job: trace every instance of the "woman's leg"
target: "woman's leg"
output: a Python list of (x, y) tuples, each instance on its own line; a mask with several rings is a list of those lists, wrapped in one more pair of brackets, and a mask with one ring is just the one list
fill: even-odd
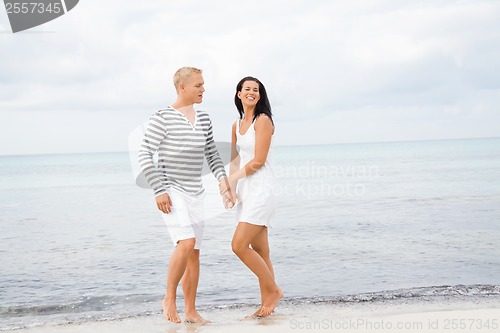
[(262, 246), (259, 250), (263, 251), (262, 237), (267, 237), (267, 228), (264, 226), (258, 226), (243, 222), (240, 222), (237, 227), (232, 240), (232, 247), (233, 251), (240, 259), (258, 278), (261, 291), (261, 295), (263, 303), (259, 315), (266, 316), (272, 312), (282, 297), (282, 293), (276, 284), (274, 278), (274, 273), (272, 269), (272, 265), (268, 266), (271, 260), (266, 261), (256, 250), (249, 246), (253, 242), (257, 247)]
[[(274, 271), (272, 263), (270, 259), (270, 250), (268, 240), (268, 228), (266, 228), (254, 238), (250, 244), (253, 250), (257, 252), (259, 256), (261, 256), (274, 278)], [(262, 310), (262, 306), (250, 316), (253, 317), (260, 315)], [(264, 304), (264, 297), (263, 288), (260, 284), (261, 300), (261, 304)]]
[(257, 252), (265, 262), (267, 266), (274, 278), (274, 271), (272, 263), (270, 259), (270, 249), (268, 241), (268, 229), (269, 228), (265, 227), (262, 232), (261, 232), (252, 240), (250, 244), (253, 250)]

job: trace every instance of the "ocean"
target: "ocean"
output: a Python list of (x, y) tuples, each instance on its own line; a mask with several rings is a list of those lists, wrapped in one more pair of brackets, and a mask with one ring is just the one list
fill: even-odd
[[(427, 297), (500, 297), (500, 138), (411, 142), (274, 147), (272, 156), (277, 177), (278, 209), (270, 234), (271, 255), (278, 283), (285, 293), (284, 305), (317, 302), (370, 302), (387, 299), (407, 299)], [(173, 246), (162, 220), (156, 208), (152, 191), (137, 185), (130, 154), (126, 152), (110, 153), (13, 156), (0, 156), (0, 331), (53, 323), (82, 322), (160, 314), (168, 262)], [(209, 215), (201, 255), (201, 273), (198, 296), (199, 309), (225, 308), (259, 304), (258, 281), (231, 251), (231, 238), (235, 228), (234, 211), (224, 211), (218, 198), (216, 184), (210, 174), (205, 179)], [(183, 308), (182, 295), (179, 291), (179, 309)]]

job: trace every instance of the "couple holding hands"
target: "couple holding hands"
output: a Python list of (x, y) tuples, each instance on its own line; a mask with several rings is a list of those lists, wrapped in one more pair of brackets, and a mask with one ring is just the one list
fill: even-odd
[[(139, 153), (139, 162), (142, 170), (155, 195), (157, 207), (161, 212), (175, 247), (168, 266), (166, 292), (162, 305), (164, 315), (167, 320), (176, 323), (181, 321), (176, 305), (176, 290), (180, 282), (184, 293), (185, 309), (185, 322), (208, 323), (197, 311), (195, 305), (200, 269), (199, 257), (204, 225), (204, 192), (201, 176), (204, 157), (210, 169), (219, 182), (219, 187), (226, 209), (236, 205), (237, 226), (232, 241), (232, 250), (238, 257), (258, 278), (261, 296), (261, 307), (250, 316), (265, 317), (272, 313), (283, 295), (275, 281), (273, 267), (269, 256), (268, 229), (275, 210), (275, 196), (273, 192), (274, 176), (268, 157), (274, 130), (271, 109), (265, 88), (257, 78), (245, 77), (237, 85), (234, 99), (239, 115), (232, 128), (230, 175), (228, 177), (213, 138), (212, 125), (208, 113), (194, 109), (193, 105), (201, 103), (205, 89), (201, 70), (193, 67), (183, 67), (176, 71), (173, 79), (177, 94), (177, 101), (165, 109), (155, 112), (148, 122)], [(158, 162), (155, 166), (153, 156), (158, 151)]]

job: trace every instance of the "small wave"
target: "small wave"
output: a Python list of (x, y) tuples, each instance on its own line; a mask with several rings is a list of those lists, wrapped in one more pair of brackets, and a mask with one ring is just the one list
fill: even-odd
[(64, 304), (53, 304), (29, 306), (12, 306), (0, 307), (0, 317), (18, 317), (34, 315), (38, 316), (42, 315), (65, 314), (72, 313), (95, 312), (104, 311), (118, 304), (125, 306), (132, 304), (138, 304), (150, 302), (152, 299), (152, 295), (131, 295), (127, 296), (109, 296), (87, 297), (83, 297), (77, 301)]
[(341, 303), (351, 303), (376, 302), (390, 300), (399, 300), (419, 298), (438, 297), (464, 297), (487, 296), (500, 296), (500, 285), (456, 285), (454, 286), (441, 286), (421, 287), (384, 291), (363, 293), (352, 295), (329, 297), (301, 298), (289, 299), (291, 303)]
[[(472, 297), (481, 297), (500, 296), (500, 285), (481, 285), (468, 285), (440, 286), (420, 287), (374, 292), (361, 293), (352, 295), (348, 295), (327, 297), (285, 297), (283, 303), (294, 305), (307, 304), (343, 304), (373, 302), (371, 303), (393, 300), (404, 300), (419, 299), (457, 297), (463, 298)], [(210, 307), (210, 309), (234, 309), (257, 305), (255, 304), (239, 303), (230, 305), (219, 305)]]

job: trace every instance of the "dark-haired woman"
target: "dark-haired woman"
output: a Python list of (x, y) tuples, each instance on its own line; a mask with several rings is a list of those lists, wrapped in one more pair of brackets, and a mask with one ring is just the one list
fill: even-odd
[(236, 196), (238, 200), (236, 211), (238, 224), (232, 240), (232, 250), (239, 258), (258, 278), (261, 296), (261, 307), (251, 316), (266, 317), (272, 313), (283, 295), (282, 291), (275, 282), (274, 270), (270, 258), (270, 253), (268, 239), (268, 230), (275, 212), (276, 200), (273, 188), (274, 181), (274, 174), (268, 156), (274, 131), (274, 126), (270, 105), (264, 85), (258, 79), (251, 77), (245, 77), (237, 85), (235, 97), (235, 103), (239, 113), (239, 119), (233, 124), (232, 133), (232, 152), (230, 170), (229, 185), (232, 190), (236, 189)]

